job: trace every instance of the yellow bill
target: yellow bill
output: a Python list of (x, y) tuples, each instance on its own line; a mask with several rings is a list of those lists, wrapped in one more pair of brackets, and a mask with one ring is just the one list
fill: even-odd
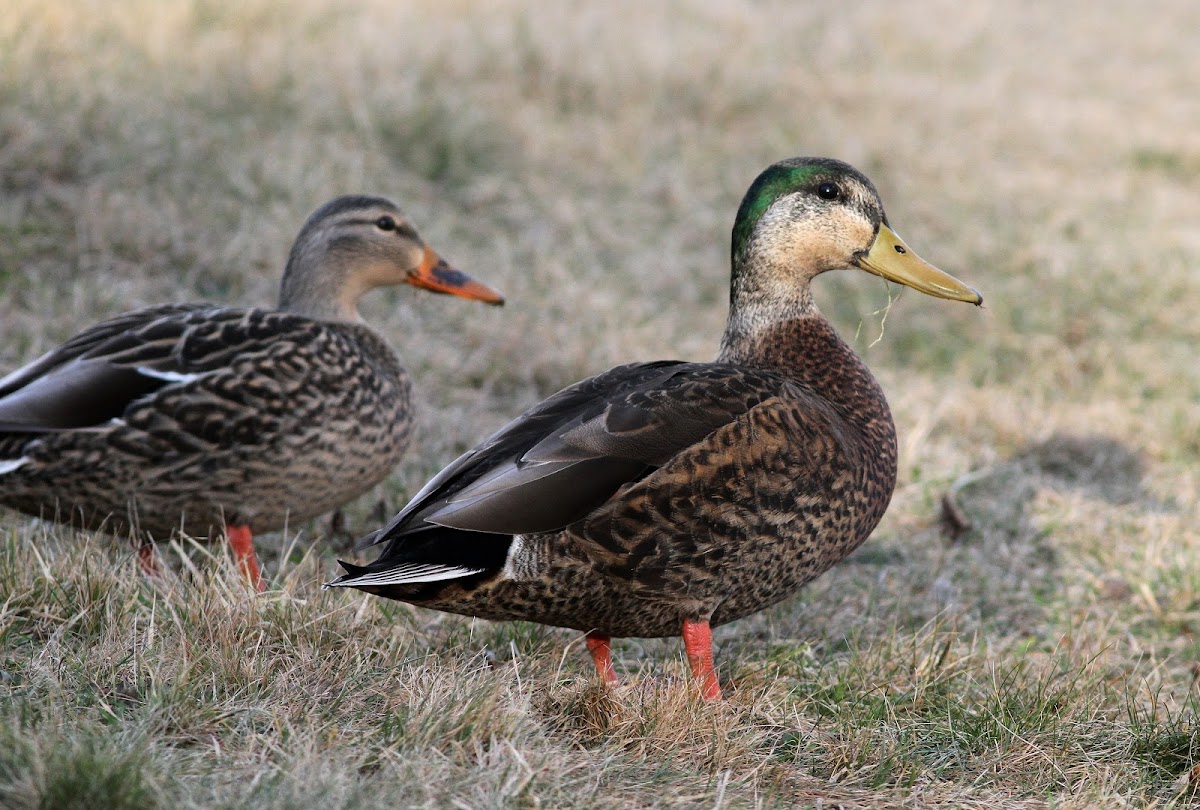
[(856, 264), (862, 269), (886, 279), (909, 287), (931, 296), (981, 305), (984, 300), (980, 294), (957, 279), (928, 263), (912, 252), (899, 236), (886, 225), (882, 224), (874, 243), (867, 254), (856, 260)]

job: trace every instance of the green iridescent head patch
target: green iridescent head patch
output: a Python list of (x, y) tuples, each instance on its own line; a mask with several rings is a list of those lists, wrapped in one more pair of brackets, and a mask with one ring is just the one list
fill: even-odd
[(796, 158), (776, 163), (764, 170), (751, 185), (744, 196), (736, 216), (732, 238), (732, 255), (735, 261), (741, 254), (764, 213), (782, 196), (816, 185), (819, 181), (833, 180), (850, 172), (859, 178), (860, 174), (847, 164), (836, 160), (820, 158)]

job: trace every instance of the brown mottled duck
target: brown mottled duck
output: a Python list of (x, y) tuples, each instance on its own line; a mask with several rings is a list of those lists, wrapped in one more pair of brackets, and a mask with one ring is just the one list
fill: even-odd
[(380, 197), (343, 195), (313, 212), (295, 240), (283, 276), (277, 309), (224, 307), (201, 303), (161, 305), (133, 311), (92, 326), (35, 361), (0, 380), (0, 503), (25, 513), (139, 538), (142, 567), (155, 569), (151, 541), (167, 539), (177, 529), (199, 538), (224, 529), (240, 567), (260, 591), (264, 587), (251, 536), (309, 519), (340, 506), (386, 477), (408, 446), (412, 414), (410, 376), (386, 341), (362, 322), (356, 304), (372, 288), (403, 283), (495, 304), (503, 303), (500, 294), (450, 266), (422, 240), (411, 223), (393, 203)]
[(809, 286), (815, 275), (853, 266), (937, 297), (981, 304), (981, 295), (916, 256), (890, 228), (877, 191), (868, 179), (845, 162), (801, 157), (771, 165), (749, 187), (733, 225), (730, 312), (719, 355), (714, 363), (666, 361), (625, 365), (572, 385), (527, 411), (445, 468), (385, 527), (362, 543), (386, 543), (379, 559), (365, 566), (343, 564), (348, 573), (331, 583), (435, 609), (497, 620), (528, 620), (582, 630), (601, 678), (615, 683), (609, 642), (612, 636), (657, 637), (682, 634), (691, 668), (706, 699), (721, 696), (712, 657), (711, 630), (780, 601), (845, 557), (868, 537), (889, 505), (896, 478), (897, 448), (894, 424), (882, 390), (867, 368), (816, 309)]

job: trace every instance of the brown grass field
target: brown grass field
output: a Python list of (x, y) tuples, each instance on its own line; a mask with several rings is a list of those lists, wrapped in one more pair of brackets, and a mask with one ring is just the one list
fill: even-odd
[[(7, 0), (0, 18), (0, 374), (22, 364), (99, 318), (151, 303), (186, 300), (272, 305), (287, 249), (304, 216), (335, 193), (371, 191), (398, 199), (439, 252), (509, 295), (503, 310), (401, 289), (374, 294), (363, 313), (404, 355), (419, 384), (420, 430), (414, 447), (387, 483), (344, 510), (345, 533), (325, 519), (259, 541), (271, 589), (250, 594), (220, 547), (165, 549), (168, 575), (143, 578), (125, 541), (0, 513), (0, 806), (16, 808), (605, 807), (1185, 807), (1200, 798), (1200, 362), (1200, 49), (1200, 5), (1192, 0), (984, 4), (929, 0), (901, 3), (701, 2), (554, 4), (526, 0), (419, 2)], [(578, 634), (529, 624), (490, 624), (320, 588), (352, 537), (374, 528), (440, 466), (543, 395), (621, 361), (712, 357), (726, 316), (729, 229), (742, 192), (766, 164), (799, 154), (838, 156), (860, 167), (880, 185), (891, 221), (920, 254), (984, 292), (984, 310), (896, 292), (864, 273), (822, 277), (816, 298), (888, 390), (901, 439), (901, 479), (885, 522), (856, 554), (787, 603), (717, 631), (717, 658), (729, 700), (704, 706), (689, 687), (679, 641), (617, 641), (623, 688), (600, 689)], [(941, 503), (950, 492), (972, 526), (955, 538), (943, 528)]]

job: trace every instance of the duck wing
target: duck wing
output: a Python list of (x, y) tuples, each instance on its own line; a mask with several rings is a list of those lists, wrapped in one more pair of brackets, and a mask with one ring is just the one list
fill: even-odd
[(373, 566), (402, 551), (410, 538), (422, 546), (432, 537), (415, 535), (442, 530), (508, 535), (553, 531), (580, 520), (627, 485), (636, 482), (680, 453), (794, 383), (776, 373), (723, 364), (665, 361), (621, 366), (562, 390), (525, 413), (455, 461), (432, 479), (386, 527), (360, 541), (360, 548), (391, 540), (392, 544)]
[(263, 341), (303, 327), (307, 319), (267, 310), (215, 307), (210, 304), (173, 304), (142, 309), (112, 318), (83, 331), (49, 353), (0, 380), (0, 432), (39, 433), (95, 428), (123, 415), (129, 405), (165, 387), (191, 383), (209, 373), (226, 367), (233, 357), (266, 345)]
[(120, 415), (128, 403), (167, 384), (168, 380), (138, 371), (139, 364), (150, 368), (170, 352), (180, 336), (179, 324), (189, 314), (213, 307), (205, 304), (174, 304), (146, 308), (119, 315), (88, 328), (36, 360), (0, 379), (0, 431), (36, 433), (94, 427)]

